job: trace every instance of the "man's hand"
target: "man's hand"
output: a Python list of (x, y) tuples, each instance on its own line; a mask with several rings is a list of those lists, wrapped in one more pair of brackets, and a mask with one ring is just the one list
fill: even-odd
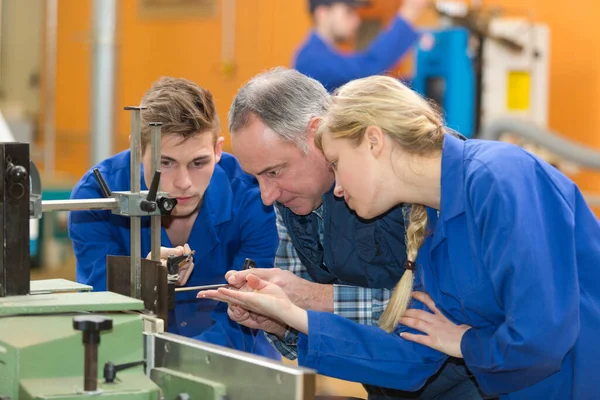
[(434, 3), (430, 0), (403, 0), (400, 8), (398, 12), (399, 16), (404, 19), (411, 23), (414, 23), (425, 9)]
[(286, 326), (279, 322), (259, 314), (247, 310), (237, 305), (229, 304), (228, 309), (228, 314), (230, 319), (249, 328), (262, 330), (276, 335), (279, 339), (283, 339), (286, 330)]
[(244, 285), (247, 285), (247, 276), (250, 274), (254, 275), (265, 281), (275, 284), (283, 289), (286, 294), (294, 304), (301, 308), (319, 311), (333, 312), (333, 285), (318, 284), (301, 278), (289, 271), (276, 268), (254, 268), (254, 269), (243, 271), (228, 271), (225, 277), (229, 284), (241, 290), (246, 290)]
[[(166, 267), (167, 263), (167, 260), (170, 255), (179, 256), (186, 254), (190, 254), (191, 250), (188, 244), (183, 245), (185, 246), (179, 246), (172, 248), (160, 247), (160, 257), (162, 265)], [(181, 286), (186, 284), (193, 270), (194, 266), (193, 258), (191, 256), (188, 261), (184, 263), (179, 266), (179, 278), (177, 282), (177, 285)], [(151, 258), (151, 251), (146, 258), (149, 259)]]

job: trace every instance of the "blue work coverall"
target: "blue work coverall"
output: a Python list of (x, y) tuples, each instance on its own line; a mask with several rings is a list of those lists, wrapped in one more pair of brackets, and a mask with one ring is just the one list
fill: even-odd
[(319, 81), (330, 92), (352, 80), (374, 75), (382, 74), (394, 66), (416, 41), (419, 36), (416, 30), (405, 20), (396, 16), (389, 27), (380, 33), (367, 49), (359, 52), (347, 54), (341, 52), (324, 41), (317, 33), (313, 31), (296, 53), (293, 63), (293, 68), (306, 75)]
[[(257, 183), (253, 178), (243, 172), (237, 160), (224, 152), (222, 158), (216, 166), (188, 241), (190, 248), (196, 252), (193, 257), (194, 269), (185, 286), (191, 286), (225, 283), (224, 274), (231, 269), (241, 269), (246, 257), (253, 259), (259, 268), (272, 267), (278, 243), (274, 209), (263, 205)], [(177, 292), (175, 310), (169, 314), (168, 332), (280, 360), (280, 354), (272, 347), (263, 334), (240, 325), (230, 320), (227, 314), (227, 304), (205, 299), (196, 299), (196, 291)], [(106, 290), (106, 255), (130, 256), (130, 218), (115, 215), (108, 211), (74, 211), (69, 214), (68, 228), (77, 260), (77, 281), (92, 286), (96, 292)], [(130, 191), (130, 151), (127, 150), (103, 161), (97, 166), (112, 191)], [(101, 191), (92, 171), (88, 171), (75, 187), (71, 199), (102, 198)], [(150, 251), (150, 217), (143, 217), (141, 223), (141, 257), (146, 257)], [(173, 248), (165, 230), (161, 227), (161, 246)], [(141, 189), (147, 190), (141, 166)]]
[[(429, 294), (439, 309), (453, 322), (472, 326), (462, 337), (461, 348), (466, 364), (485, 393), (507, 399), (556, 399), (591, 400), (600, 398), (600, 385), (597, 380), (600, 358), (600, 223), (588, 206), (576, 185), (552, 166), (516, 146), (497, 142), (470, 140), (465, 142), (446, 134), (443, 150), (440, 217), (433, 209), (428, 209), (430, 234), (426, 239), (418, 255), (415, 285)], [(332, 314), (309, 311), (309, 335), (301, 335), (298, 345), (300, 364), (338, 378), (406, 390), (417, 390), (441, 366), (446, 356), (432, 349), (403, 339), (396, 333), (389, 334), (376, 327), (359, 325)]]

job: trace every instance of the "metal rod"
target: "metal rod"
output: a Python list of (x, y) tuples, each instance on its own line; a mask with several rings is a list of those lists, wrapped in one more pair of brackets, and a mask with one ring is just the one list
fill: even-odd
[(189, 287), (185, 287), (175, 288), (175, 292), (198, 291), (207, 290), (212, 290), (217, 289), (223, 287), (230, 287), (230, 285), (228, 284), (215, 284), (213, 285), (208, 285)]
[(118, 208), (119, 204), (116, 198), (103, 198), (99, 199), (90, 199), (68, 200), (42, 200), (42, 212), (79, 210), (109, 210)]
[(115, 66), (115, 38), (117, 14), (116, 0), (93, 0), (93, 47), (92, 70), (92, 111), (91, 115), (92, 125), (91, 151), (90, 156), (92, 166), (112, 155), (114, 123), (114, 116)]
[[(156, 122), (150, 122), (151, 130), (151, 162), (152, 174), (153, 174), (160, 169), (160, 159), (161, 129), (162, 123)], [(161, 231), (161, 215), (151, 216), (151, 260), (156, 261), (160, 261)]]
[[(141, 128), (141, 107), (125, 107), (125, 110), (131, 111), (130, 168), (130, 181), (131, 193), (140, 193), (140, 166), (141, 148), (140, 144)], [(131, 267), (130, 271), (131, 283), (131, 297), (141, 300), (141, 221), (140, 217), (130, 217), (130, 251)]]
[(84, 346), (84, 391), (89, 392), (94, 392), (97, 390), (98, 374), (98, 344), (94, 343), (86, 343)]
[(44, 175), (47, 177), (54, 175), (55, 161), (55, 144), (56, 140), (55, 129), (55, 105), (56, 101), (55, 97), (56, 77), (57, 30), (58, 8), (58, 0), (46, 0), (46, 23), (45, 60), (46, 72), (45, 76), (44, 117)]

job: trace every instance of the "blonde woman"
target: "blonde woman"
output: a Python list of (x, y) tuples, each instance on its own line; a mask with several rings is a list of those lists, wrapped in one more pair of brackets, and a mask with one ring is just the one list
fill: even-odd
[[(336, 191), (361, 218), (372, 219), (401, 203), (413, 204), (407, 234), (407, 269), (379, 323), (382, 329), (358, 325), (332, 314), (302, 310), (291, 303), (280, 288), (250, 275), (241, 290), (221, 289), (204, 295), (241, 306), (253, 313), (276, 319), (303, 333), (298, 345), (301, 365), (317, 369), (321, 374), (406, 390), (416, 390), (439, 369), (446, 356), (462, 357), (485, 393), (507, 399), (600, 399), (600, 384), (594, 379), (600, 367), (600, 346), (596, 345), (600, 332), (600, 223), (586, 204), (577, 186), (555, 168), (519, 147), (504, 143), (462, 139), (446, 132), (440, 117), (422, 98), (392, 78), (377, 76), (354, 81), (340, 88), (322, 122), (317, 140), (336, 174)], [(429, 311), (408, 306), (412, 293), (417, 305), (426, 305)]]

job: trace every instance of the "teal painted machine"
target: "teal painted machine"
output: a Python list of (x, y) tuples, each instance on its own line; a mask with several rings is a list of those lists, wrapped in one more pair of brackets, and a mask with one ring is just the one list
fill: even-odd
[(457, 27), (439, 30), (423, 32), (421, 39), (416, 51), (416, 74), (412, 82), (413, 89), (436, 103), (443, 112), (448, 127), (457, 131), (467, 137), (473, 137), (476, 131), (476, 118), (477, 114), (476, 97), (476, 77), (473, 58), (469, 50), (469, 42), (470, 32), (464, 28)]

